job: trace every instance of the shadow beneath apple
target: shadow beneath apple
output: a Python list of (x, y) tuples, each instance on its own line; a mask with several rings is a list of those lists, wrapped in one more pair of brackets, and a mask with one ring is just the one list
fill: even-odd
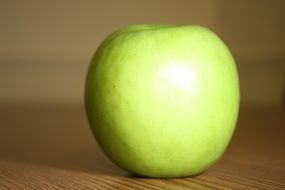
[(126, 176), (128, 173), (115, 166), (103, 153), (98, 146), (92, 134), (87, 122), (83, 105), (2, 105), (0, 108), (0, 119), (1, 123), (0, 132), (0, 159), (11, 160), (37, 165), (42, 165), (55, 168), (60, 168), (70, 170), (76, 170), (93, 173), (108, 175), (113, 175)]

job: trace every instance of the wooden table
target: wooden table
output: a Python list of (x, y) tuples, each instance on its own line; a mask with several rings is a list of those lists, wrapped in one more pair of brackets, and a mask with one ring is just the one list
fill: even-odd
[(183, 189), (285, 189), (285, 111), (269, 108), (242, 108), (237, 128), (231, 143), (223, 157), (216, 164), (203, 174), (194, 177), (174, 179), (152, 179), (135, 176), (121, 170), (111, 163), (102, 153), (95, 141), (88, 126), (82, 105), (0, 105), (0, 189), (72, 189), (172, 189), (176, 190)]

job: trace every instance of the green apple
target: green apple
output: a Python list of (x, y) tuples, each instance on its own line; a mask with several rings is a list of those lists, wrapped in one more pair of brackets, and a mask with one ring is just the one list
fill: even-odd
[(85, 103), (89, 122), (99, 145), (110, 159), (120, 167), (124, 169), (139, 175), (158, 178), (169, 178), (190, 176), (199, 174), (215, 163), (223, 153), (229, 143), (235, 128), (238, 115), (240, 97), (238, 75), (234, 59), (225, 44), (209, 29), (199, 26), (144, 25), (132, 25), (115, 32), (105, 39), (96, 52), (90, 64), (87, 76), (85, 90)]

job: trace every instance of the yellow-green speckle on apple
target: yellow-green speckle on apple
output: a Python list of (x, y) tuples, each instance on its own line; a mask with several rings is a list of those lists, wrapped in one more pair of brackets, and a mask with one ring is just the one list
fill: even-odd
[(85, 90), (85, 104), (90, 125), (99, 145), (110, 159), (120, 167), (136, 174), (149, 177), (164, 178), (184, 177), (199, 174), (215, 163), (221, 156), (229, 143), (235, 128), (238, 115), (240, 98), (238, 74), (234, 59), (225, 44), (209, 29), (199, 26), (144, 25), (132, 25), (115, 32), (105, 39), (96, 52), (90, 64), (87, 76)]

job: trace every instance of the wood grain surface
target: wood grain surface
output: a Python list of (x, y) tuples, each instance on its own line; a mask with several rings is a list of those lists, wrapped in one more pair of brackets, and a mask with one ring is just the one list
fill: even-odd
[(158, 179), (144, 178), (133, 175), (118, 168), (108, 160), (98, 147), (92, 135), (86, 120), (83, 105), (1, 105), (0, 110), (0, 189), (18, 190), (25, 189), (114, 189), (172, 189), (176, 190), (185, 189), (285, 189), (285, 112), (274, 108), (252, 108), (246, 107), (241, 109), (238, 125), (231, 143), (224, 155), (214, 166), (202, 174), (193, 177), (173, 179)]

